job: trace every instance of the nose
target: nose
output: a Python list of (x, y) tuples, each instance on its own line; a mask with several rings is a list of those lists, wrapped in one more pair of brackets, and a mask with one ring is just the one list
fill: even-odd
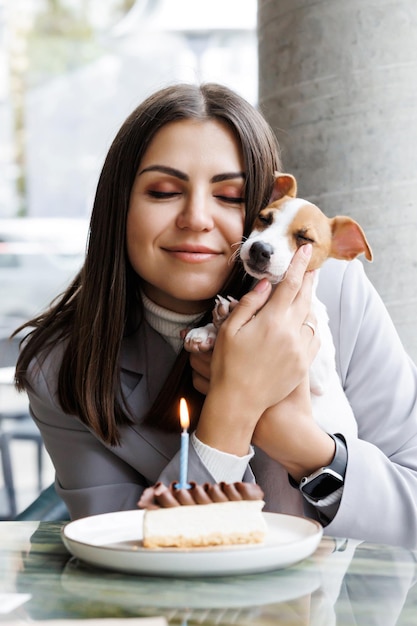
[(273, 249), (272, 245), (266, 242), (256, 241), (251, 246), (249, 252), (249, 258), (251, 265), (255, 267), (259, 270), (264, 270), (268, 265), (270, 261), (271, 257), (273, 253)]
[(185, 202), (177, 218), (177, 226), (182, 229), (187, 229), (198, 231), (211, 230), (214, 224), (213, 215), (210, 206), (210, 198), (206, 196), (204, 192), (200, 191), (195, 191), (185, 198)]

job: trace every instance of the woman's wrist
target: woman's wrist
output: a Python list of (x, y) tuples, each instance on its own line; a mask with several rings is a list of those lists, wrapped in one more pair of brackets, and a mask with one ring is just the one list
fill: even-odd
[(196, 431), (196, 437), (205, 444), (223, 452), (240, 456), (246, 455), (250, 447), (254, 429), (259, 418), (255, 408), (244, 406), (238, 394), (222, 393), (211, 390), (207, 396), (201, 413)]
[(303, 433), (303, 436), (297, 437), (293, 444), (289, 446), (289, 453), (287, 458), (283, 457), (281, 463), (289, 474), (298, 482), (305, 476), (311, 474), (321, 468), (330, 464), (335, 454), (335, 444), (333, 439), (326, 433), (317, 427), (317, 430), (313, 430)]
[(307, 414), (303, 417), (292, 414), (284, 421), (276, 421), (273, 416), (274, 409), (272, 407), (272, 417), (263, 416), (258, 424), (254, 435), (253, 442), (271, 457), (282, 465), (294, 480), (298, 481), (303, 477), (312, 473), (320, 468), (329, 464), (334, 456), (335, 444), (331, 437), (320, 428), (314, 421), (311, 415)]

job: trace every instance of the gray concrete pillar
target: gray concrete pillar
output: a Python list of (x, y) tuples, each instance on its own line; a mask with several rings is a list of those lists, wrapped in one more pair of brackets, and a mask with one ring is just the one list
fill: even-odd
[(361, 222), (374, 251), (374, 264), (365, 264), (367, 273), (381, 295), (410, 355), (417, 359), (417, 0), (323, 0), (319, 2), (304, 0), (258, 0), (259, 70), (259, 105), (276, 132), (282, 148), (284, 169), (296, 174), (300, 195), (317, 203), (327, 215), (346, 214)]

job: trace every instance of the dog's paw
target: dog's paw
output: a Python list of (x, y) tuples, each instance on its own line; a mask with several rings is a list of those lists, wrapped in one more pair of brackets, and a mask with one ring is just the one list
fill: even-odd
[(206, 352), (212, 349), (216, 340), (217, 332), (214, 324), (207, 324), (206, 326), (192, 329), (186, 334), (184, 341), (184, 348), (189, 352)]
[(215, 300), (215, 306), (213, 312), (213, 321), (214, 325), (218, 328), (228, 317), (230, 313), (235, 307), (238, 301), (229, 295), (226, 299), (220, 295), (218, 295)]

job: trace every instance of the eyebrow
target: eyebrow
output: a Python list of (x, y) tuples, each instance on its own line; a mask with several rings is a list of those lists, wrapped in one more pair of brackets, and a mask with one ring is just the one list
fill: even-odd
[[(189, 181), (189, 176), (181, 171), (174, 168), (162, 165), (153, 165), (143, 169), (139, 172), (138, 176), (146, 172), (150, 172), (154, 171), (164, 173), (177, 178), (184, 181)], [(239, 178), (245, 180), (246, 176), (244, 172), (227, 172), (225, 173), (217, 174), (211, 178), (210, 182), (215, 183)]]

